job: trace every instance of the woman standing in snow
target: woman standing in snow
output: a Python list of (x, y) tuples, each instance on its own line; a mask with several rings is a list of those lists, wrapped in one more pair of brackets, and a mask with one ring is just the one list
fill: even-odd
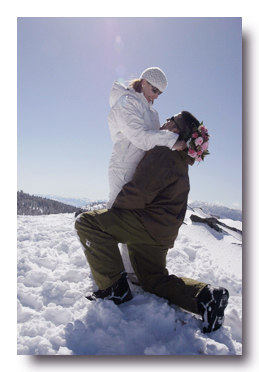
[[(147, 69), (141, 74), (140, 78), (135, 80), (127, 87), (115, 81), (110, 93), (109, 101), (111, 108), (108, 116), (108, 120), (113, 146), (108, 173), (110, 190), (107, 208), (111, 208), (116, 197), (124, 185), (132, 179), (138, 164), (143, 157), (145, 152), (157, 146), (165, 146), (173, 150), (182, 150), (186, 145), (184, 141), (177, 141), (178, 137), (177, 128), (174, 133), (167, 131), (160, 131), (160, 124), (157, 111), (152, 106), (154, 101), (166, 88), (168, 84), (167, 79), (163, 71), (157, 67), (152, 67)], [(126, 245), (121, 245), (121, 251), (126, 269), (130, 278), (134, 276), (128, 255)]]

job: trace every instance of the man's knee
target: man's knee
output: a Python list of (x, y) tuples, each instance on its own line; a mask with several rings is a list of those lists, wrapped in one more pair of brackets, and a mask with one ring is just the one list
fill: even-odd
[(86, 213), (82, 213), (76, 217), (75, 224), (74, 226), (77, 234), (81, 240), (85, 240), (85, 239), (88, 234), (89, 230), (93, 229), (92, 228), (92, 218), (88, 212)]

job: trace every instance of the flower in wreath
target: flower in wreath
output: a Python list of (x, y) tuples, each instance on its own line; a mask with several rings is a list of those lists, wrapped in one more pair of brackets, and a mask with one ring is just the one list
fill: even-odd
[(195, 150), (191, 148), (189, 148), (188, 153), (189, 156), (193, 158), (196, 158), (197, 154)]
[(199, 131), (202, 133), (207, 133), (208, 131), (208, 130), (202, 123), (199, 127)]
[(201, 137), (197, 137), (199, 138), (196, 138), (194, 142), (197, 147), (201, 145), (203, 142), (203, 138)]
[(209, 145), (208, 141), (204, 142), (203, 142), (201, 146), (200, 145), (202, 152), (203, 152), (207, 150)]

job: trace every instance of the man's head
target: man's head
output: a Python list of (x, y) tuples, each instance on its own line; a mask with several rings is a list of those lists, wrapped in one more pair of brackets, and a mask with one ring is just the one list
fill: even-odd
[(166, 129), (168, 130), (179, 134), (179, 136), (178, 140), (183, 140), (187, 142), (190, 137), (191, 139), (191, 135), (193, 127), (196, 126), (198, 127), (200, 124), (198, 120), (189, 112), (185, 111), (182, 111), (182, 112), (167, 119), (167, 122), (160, 128), (161, 130)]

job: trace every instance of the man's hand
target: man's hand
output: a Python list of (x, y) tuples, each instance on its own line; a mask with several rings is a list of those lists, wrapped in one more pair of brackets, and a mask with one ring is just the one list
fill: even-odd
[(172, 149), (174, 150), (181, 151), (185, 149), (186, 148), (187, 148), (186, 142), (182, 140), (177, 140), (179, 141), (176, 141)]

